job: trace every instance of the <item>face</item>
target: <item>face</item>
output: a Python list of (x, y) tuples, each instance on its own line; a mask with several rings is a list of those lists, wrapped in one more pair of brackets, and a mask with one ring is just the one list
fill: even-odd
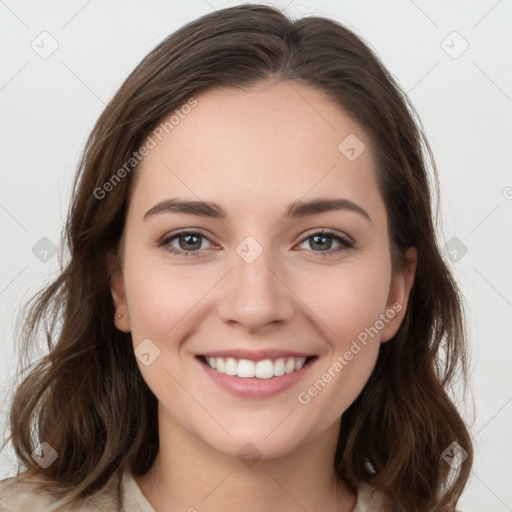
[(380, 345), (396, 334), (404, 315), (415, 268), (392, 273), (388, 228), (384, 202), (378, 189), (370, 142), (358, 124), (319, 91), (297, 83), (279, 82), (260, 85), (247, 92), (231, 89), (210, 90), (195, 97), (197, 104), (169, 130), (152, 137), (154, 144), (135, 173), (121, 249), (121, 268), (111, 281), (119, 328), (131, 332), (139, 370), (158, 400), (161, 428), (220, 453), (234, 455), (250, 441), (264, 457), (282, 456), (322, 439), (336, 439), (341, 415), (359, 394), (374, 368)]

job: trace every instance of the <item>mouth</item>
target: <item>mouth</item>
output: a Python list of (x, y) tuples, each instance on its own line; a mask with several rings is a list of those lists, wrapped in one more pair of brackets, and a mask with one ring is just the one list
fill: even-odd
[(318, 356), (297, 356), (283, 357), (271, 359), (270, 358), (253, 361), (248, 359), (238, 359), (231, 357), (209, 357), (202, 355), (197, 357), (201, 362), (216, 372), (227, 375), (238, 377), (242, 379), (270, 379), (282, 376), (296, 372), (312, 362)]
[(318, 355), (308, 356), (304, 354), (281, 357), (269, 357), (263, 358), (254, 354), (249, 355), (253, 359), (247, 359), (248, 355), (235, 357), (219, 357), (213, 354), (196, 356), (196, 360), (207, 376), (211, 381), (222, 389), (239, 398), (257, 400), (268, 399), (297, 386), (305, 377), (318, 359)]

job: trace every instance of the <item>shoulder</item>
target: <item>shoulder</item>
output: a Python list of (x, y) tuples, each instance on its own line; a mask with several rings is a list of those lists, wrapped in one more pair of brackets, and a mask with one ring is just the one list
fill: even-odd
[[(102, 488), (90, 496), (78, 507), (70, 507), (65, 498), (69, 498), (69, 492), (51, 493), (44, 480), (37, 478), (28, 478), (23, 474), (0, 481), (0, 512), (24, 512), (30, 510), (30, 512), (96, 512), (100, 510), (106, 512), (118, 512), (119, 504), (116, 482), (113, 478)], [(123, 476), (121, 488), (122, 492), (122, 509), (126, 512), (155, 512), (145, 499), (130, 473), (126, 470)]]
[(383, 511), (383, 507), (382, 502), (383, 502), (381, 493), (376, 490), (367, 484), (361, 484), (358, 490), (357, 498), (357, 502), (353, 512), (379, 512)]
[[(357, 502), (353, 512), (385, 512), (383, 506), (383, 497), (381, 492), (366, 484), (362, 484), (358, 489)], [(457, 508), (454, 512), (464, 512)], [(447, 508), (445, 512), (449, 512)]]
[(33, 479), (28, 479), (22, 474), (17, 476), (5, 479), (0, 482), (0, 512), (16, 512), (29, 509), (36, 512), (47, 510), (58, 497), (52, 495), (44, 491), (44, 484)]

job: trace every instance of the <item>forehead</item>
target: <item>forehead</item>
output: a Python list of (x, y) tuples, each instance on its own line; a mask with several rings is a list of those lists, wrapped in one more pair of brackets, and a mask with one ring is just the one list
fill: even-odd
[(374, 163), (368, 138), (356, 122), (319, 90), (296, 82), (281, 81), (276, 83), (265, 83), (244, 91), (232, 88), (211, 89), (195, 96), (196, 106), (176, 112), (173, 126), (158, 132), (159, 136), (151, 135), (156, 145), (144, 158), (136, 173), (136, 181), (132, 192), (136, 203), (142, 208), (167, 196), (185, 196), (190, 199), (225, 199), (234, 207), (260, 209), (279, 203), (289, 202), (308, 195), (333, 197), (340, 194), (353, 200), (366, 203), (380, 200), (375, 178)]

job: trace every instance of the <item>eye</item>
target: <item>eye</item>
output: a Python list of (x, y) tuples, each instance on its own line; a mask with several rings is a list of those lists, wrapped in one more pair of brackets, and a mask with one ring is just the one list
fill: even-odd
[[(159, 246), (164, 247), (170, 252), (175, 255), (182, 256), (200, 256), (200, 251), (213, 247), (212, 243), (203, 233), (196, 231), (180, 231), (182, 232), (168, 234), (158, 242)], [(351, 248), (354, 244), (351, 240), (336, 231), (328, 230), (323, 230), (311, 234), (302, 239), (300, 245), (308, 244), (310, 247), (298, 247), (300, 248), (312, 251), (315, 255), (326, 256)]]
[(166, 236), (158, 242), (158, 245), (166, 248), (173, 254), (177, 255), (190, 256), (190, 255), (197, 256), (199, 251), (208, 248), (210, 248), (211, 244), (210, 240), (202, 233), (194, 231), (184, 231), (172, 234)]
[(351, 248), (355, 244), (351, 240), (337, 232), (329, 230), (324, 230), (311, 234), (301, 240), (301, 245), (307, 244), (310, 247), (301, 247), (310, 250), (319, 255), (325, 256)]

